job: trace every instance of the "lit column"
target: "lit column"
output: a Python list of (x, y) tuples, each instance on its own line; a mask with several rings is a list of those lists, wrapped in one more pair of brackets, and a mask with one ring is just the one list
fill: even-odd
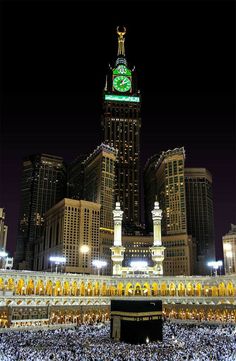
[(152, 212), (153, 226), (153, 238), (154, 236), (153, 243), (153, 247), (150, 248), (152, 253), (152, 259), (154, 263), (154, 274), (157, 275), (163, 275), (163, 269), (164, 253), (165, 247), (162, 246), (161, 235), (161, 227), (162, 211), (159, 207), (159, 203), (155, 200), (154, 207), (154, 208)]
[(122, 245), (122, 226), (123, 212), (120, 207), (120, 202), (116, 202), (116, 206), (114, 211), (113, 209), (114, 230), (114, 243), (113, 247), (111, 247), (112, 254), (111, 259), (112, 257), (113, 267), (113, 275), (121, 275), (122, 273), (122, 262), (124, 258), (124, 253), (125, 249)]

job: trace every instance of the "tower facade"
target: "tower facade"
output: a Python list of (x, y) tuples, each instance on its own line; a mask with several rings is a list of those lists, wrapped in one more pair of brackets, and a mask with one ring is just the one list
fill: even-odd
[(128, 65), (125, 55), (125, 45), (124, 47), (126, 28), (122, 32), (117, 29), (118, 39), (118, 52), (116, 61), (114, 67), (110, 67), (107, 77), (104, 93), (104, 111), (102, 123), (104, 135), (104, 142), (115, 148), (118, 152), (117, 156), (116, 171), (115, 196), (119, 201), (124, 212), (124, 229), (129, 232), (140, 224), (140, 171), (139, 167), (140, 149), (140, 129), (141, 125), (140, 108), (140, 94), (138, 90), (136, 76), (134, 68), (131, 70)]
[(208, 274), (209, 268), (206, 263), (215, 259), (214, 229), (213, 206), (212, 177), (209, 171), (204, 168), (185, 168), (185, 173), (184, 171), (185, 178), (187, 222), (188, 233), (192, 235), (196, 240), (197, 252), (197, 274)]
[(114, 208), (115, 167), (116, 157), (116, 150), (108, 145), (102, 144), (95, 149), (95, 150), (84, 162), (84, 199), (88, 201), (97, 203), (101, 204), (100, 217), (100, 223), (101, 227), (105, 232), (108, 228), (109, 231), (113, 229), (113, 221), (112, 212)]
[[(184, 179), (184, 170), (185, 152), (183, 147), (162, 152), (158, 160), (154, 159), (155, 163), (151, 168), (154, 173), (155, 177), (152, 178), (156, 184), (156, 194), (162, 210), (162, 235), (187, 234), (186, 201)], [(146, 212), (151, 212), (151, 209), (147, 209)], [(154, 197), (154, 193), (153, 190), (151, 196)], [(147, 197), (146, 193), (145, 197)]]
[(41, 234), (45, 212), (64, 197), (66, 176), (64, 163), (61, 157), (46, 154), (30, 155), (23, 163), (23, 170), (21, 182), (21, 199), (20, 218), (17, 241), (15, 259), (14, 258), (16, 268), (31, 270), (33, 266), (33, 261), (34, 243)]
[(4, 251), (6, 250), (7, 236), (8, 231), (8, 227), (5, 223), (5, 210), (4, 208), (0, 208), (0, 251)]

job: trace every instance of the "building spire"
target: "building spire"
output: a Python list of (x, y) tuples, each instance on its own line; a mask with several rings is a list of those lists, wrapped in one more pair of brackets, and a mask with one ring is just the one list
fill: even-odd
[(117, 27), (118, 41), (118, 54), (117, 54), (118, 56), (121, 55), (125, 56), (125, 49), (124, 44), (125, 40), (124, 36), (126, 33), (126, 29), (123, 25), (123, 31), (121, 31), (119, 30), (119, 26)]

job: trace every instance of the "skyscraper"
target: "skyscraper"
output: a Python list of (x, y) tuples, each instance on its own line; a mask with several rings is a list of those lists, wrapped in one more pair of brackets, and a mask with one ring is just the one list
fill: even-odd
[(4, 251), (6, 250), (7, 236), (8, 231), (8, 227), (5, 223), (5, 210), (4, 208), (0, 208), (0, 251)]
[(114, 208), (115, 169), (116, 155), (116, 150), (113, 148), (105, 144), (102, 144), (95, 149), (95, 150), (84, 162), (84, 199), (88, 201), (97, 203), (101, 204), (100, 217), (100, 224), (102, 229), (104, 230), (108, 229), (109, 231), (113, 229), (113, 216), (112, 212)]
[[(184, 170), (185, 152), (183, 147), (162, 152), (159, 158), (154, 157), (150, 159), (145, 168), (145, 188), (146, 192), (145, 195), (147, 208), (145, 211), (145, 215), (152, 211), (147, 207), (150, 207), (152, 201), (154, 201), (156, 195), (163, 213), (162, 224), (162, 235), (186, 234), (187, 232), (186, 205), (184, 179)], [(150, 185), (150, 182), (155, 183)], [(147, 223), (150, 222), (147, 218)]]
[[(100, 224), (100, 204), (95, 203), (82, 200), (69, 199), (65, 198), (60, 201), (46, 212), (45, 217), (44, 231), (42, 236), (35, 242), (34, 263), (34, 270), (50, 270), (51, 266), (49, 258), (52, 256), (66, 256), (65, 272), (92, 273), (97, 271), (92, 265), (92, 260), (99, 260), (99, 240), (100, 236), (99, 232)], [(81, 251), (81, 247), (85, 245), (88, 247), (88, 251), (85, 255)]]
[(118, 41), (118, 49), (117, 58), (114, 67), (110, 67), (107, 77), (104, 94), (104, 111), (102, 123), (104, 134), (104, 142), (118, 150), (118, 158), (116, 169), (116, 177), (115, 196), (120, 201), (124, 214), (124, 227), (127, 231), (136, 228), (140, 223), (140, 172), (139, 168), (140, 148), (140, 129), (141, 125), (140, 110), (140, 94), (137, 87), (137, 81), (134, 67), (131, 71), (128, 65), (125, 54), (125, 45), (124, 47), (126, 28), (121, 31), (117, 27)]
[(32, 269), (33, 263), (34, 242), (41, 234), (42, 227), (44, 220), (44, 216), (45, 212), (64, 197), (66, 176), (64, 163), (62, 158), (53, 155), (43, 154), (36, 155), (31, 155), (23, 161), (23, 169), (21, 185), (21, 199), (20, 218), (15, 258), (15, 267), (22, 269)]
[(231, 223), (231, 228), (228, 233), (223, 236), (222, 239), (223, 245), (224, 259), (224, 263), (225, 273), (228, 274), (235, 274), (236, 272), (236, 225), (232, 224)]
[(67, 166), (67, 197), (71, 199), (75, 199), (79, 200), (83, 199), (84, 189), (84, 160), (89, 156), (84, 154), (83, 154), (79, 156)]
[(187, 223), (188, 233), (192, 235), (196, 240), (197, 252), (197, 274), (208, 274), (209, 271), (207, 266), (207, 262), (215, 259), (214, 227), (213, 208), (212, 179), (210, 172), (204, 168), (185, 168), (184, 172), (185, 180), (186, 197)]

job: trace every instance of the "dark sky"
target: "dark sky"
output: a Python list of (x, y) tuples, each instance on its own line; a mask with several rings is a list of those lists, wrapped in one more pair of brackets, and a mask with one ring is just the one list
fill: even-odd
[[(1, 122), (1, 196), (0, 205), (6, 208), (9, 229), (8, 248), (11, 252), (15, 246), (20, 197), (20, 179), (22, 159), (25, 155), (42, 152), (63, 156), (67, 162), (82, 153), (92, 151), (101, 141), (102, 94), (108, 62), (113, 63), (117, 50), (116, 26), (123, 23), (127, 28), (126, 53), (129, 64), (136, 65), (142, 100), (141, 156), (143, 166), (148, 157), (160, 151), (184, 145), (186, 152), (186, 166), (205, 167), (213, 174), (216, 242), (220, 244), (221, 238), (229, 229), (231, 223), (236, 222), (235, 139), (235, 124), (234, 101), (235, 91), (234, 2), (194, 1), (183, 2), (175, 1), (106, 1), (82, 1), (2, 2), (2, 78), (3, 102)], [(218, 256), (221, 256), (218, 245)]]

